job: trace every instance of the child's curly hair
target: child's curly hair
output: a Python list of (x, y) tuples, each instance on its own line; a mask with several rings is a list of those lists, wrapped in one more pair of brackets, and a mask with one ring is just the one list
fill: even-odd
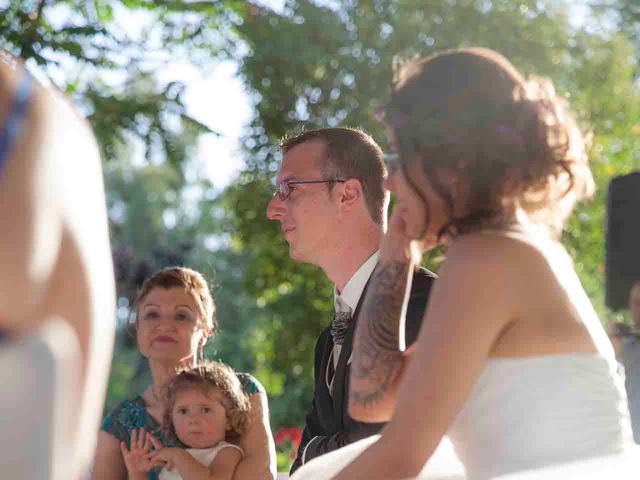
[(226, 433), (226, 441), (237, 442), (247, 429), (249, 422), (250, 403), (235, 372), (228, 366), (222, 363), (213, 361), (204, 361), (197, 366), (178, 370), (176, 377), (171, 382), (166, 389), (165, 410), (163, 420), (163, 434), (168, 438), (177, 439), (172, 420), (172, 413), (178, 393), (185, 390), (196, 388), (206, 393), (216, 389), (221, 394), (230, 428)]

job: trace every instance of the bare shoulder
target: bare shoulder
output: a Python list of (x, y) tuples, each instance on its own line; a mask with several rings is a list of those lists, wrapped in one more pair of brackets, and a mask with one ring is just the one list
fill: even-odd
[[(447, 263), (464, 264), (466, 269), (474, 268), (508, 272), (513, 271), (518, 271), (522, 268), (547, 260), (548, 252), (543, 249), (536, 240), (525, 234), (506, 234), (502, 232), (493, 232), (483, 231), (462, 236), (456, 239), (450, 244), (447, 254)], [(546, 243), (550, 245), (552, 241), (549, 239)]]
[(517, 314), (521, 308), (523, 292), (531, 291), (532, 277), (554, 283), (556, 276), (554, 271), (559, 263), (554, 252), (559, 252), (561, 247), (552, 247), (553, 243), (550, 238), (541, 242), (525, 235), (506, 235), (501, 232), (479, 232), (462, 236), (450, 244), (445, 261), (439, 271), (439, 282), (442, 286), (447, 285), (445, 291), (449, 293), (453, 290), (464, 291), (466, 299), (475, 292), (479, 295), (478, 302), (483, 298), (488, 301), (487, 292), (491, 292), (490, 299), (495, 303), (503, 306), (512, 312), (509, 316)]

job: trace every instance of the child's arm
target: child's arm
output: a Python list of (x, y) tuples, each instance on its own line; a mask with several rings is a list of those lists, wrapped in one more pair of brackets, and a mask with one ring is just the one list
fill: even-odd
[(231, 480), (234, 471), (242, 456), (241, 450), (231, 447), (221, 449), (210, 466), (203, 465), (196, 460), (183, 449), (179, 448), (163, 448), (155, 451), (148, 455), (153, 466), (163, 466), (169, 470), (177, 470), (182, 478), (182, 480)]

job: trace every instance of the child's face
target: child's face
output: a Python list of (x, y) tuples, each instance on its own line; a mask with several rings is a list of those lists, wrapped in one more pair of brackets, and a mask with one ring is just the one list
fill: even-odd
[(222, 402), (222, 396), (219, 391), (212, 389), (205, 391), (198, 388), (188, 388), (177, 393), (175, 403), (172, 410), (172, 419), (175, 432), (180, 441), (192, 448), (207, 448), (212, 447), (225, 439), (226, 432), (229, 426), (226, 414), (226, 410)]

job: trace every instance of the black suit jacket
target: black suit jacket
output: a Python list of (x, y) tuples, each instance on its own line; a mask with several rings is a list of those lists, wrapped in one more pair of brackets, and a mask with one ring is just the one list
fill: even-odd
[[(326, 384), (326, 372), (331, 356), (333, 342), (330, 332), (330, 325), (322, 332), (316, 344), (314, 369), (315, 381), (315, 388), (311, 411), (307, 414), (304, 430), (296, 459), (291, 469), (291, 474), (303, 464), (314, 458), (379, 432), (384, 424), (358, 422), (350, 417), (347, 410), (348, 406), (350, 367), (348, 361), (351, 356), (355, 327), (368, 285), (367, 283), (354, 313), (352, 323), (347, 331), (334, 378), (334, 393), (332, 397)], [(417, 337), (435, 274), (423, 268), (418, 268), (414, 274), (406, 317), (405, 332), (407, 345), (414, 343)]]

